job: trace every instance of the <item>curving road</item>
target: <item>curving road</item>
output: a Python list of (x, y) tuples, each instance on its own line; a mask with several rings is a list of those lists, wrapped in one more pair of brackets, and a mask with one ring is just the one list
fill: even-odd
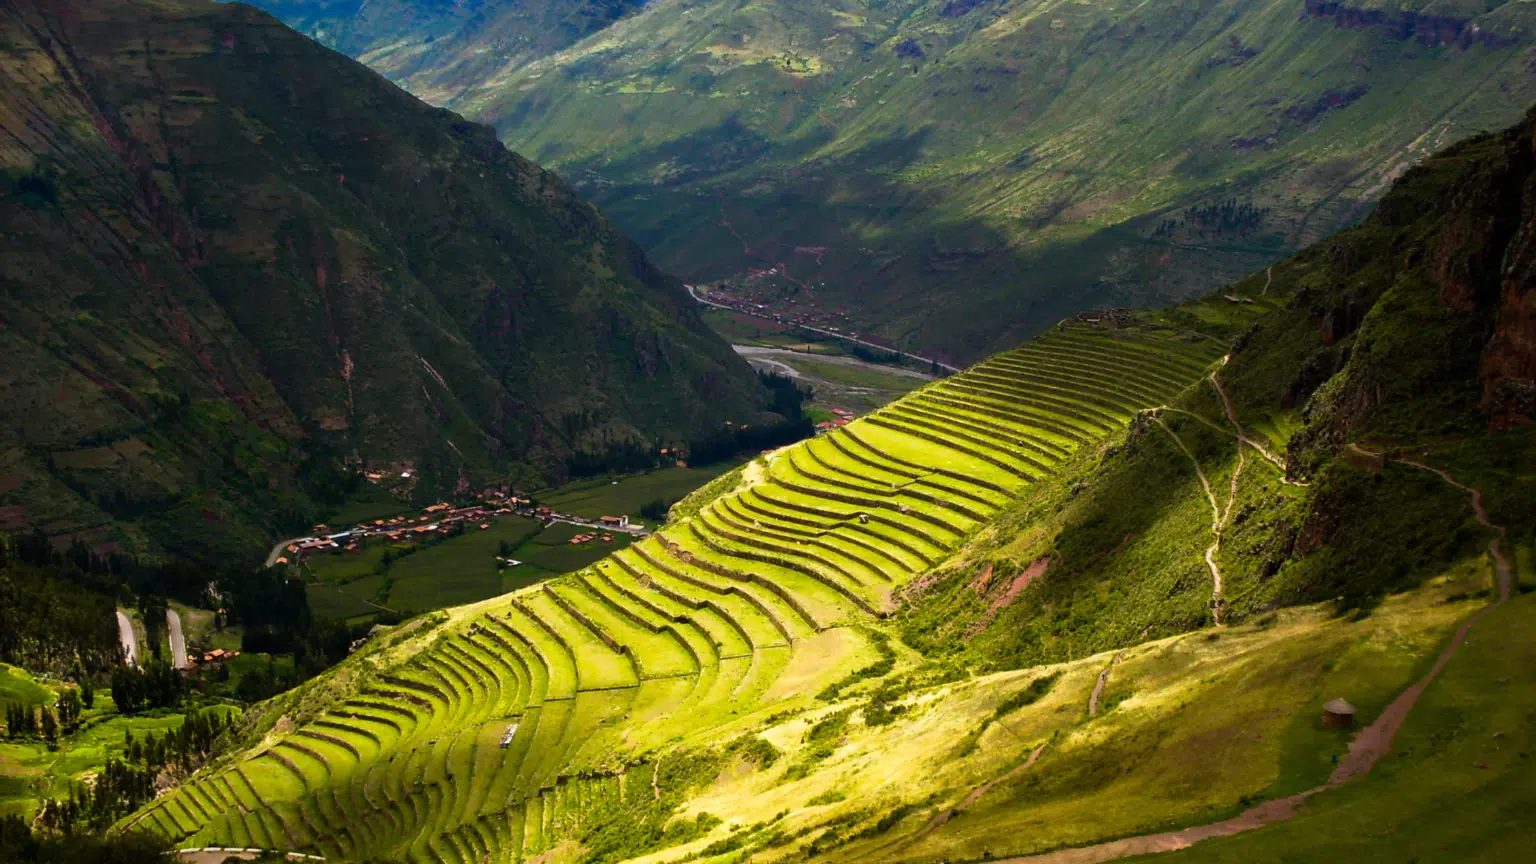
[(189, 666), (188, 658), (179, 615), (174, 609), (167, 609), (167, 621), (169, 629), (169, 638), (171, 647), (173, 667), (177, 669), (183, 669)]
[(775, 356), (795, 357), (835, 365), (862, 368), (889, 375), (927, 381), (936, 379), (932, 374), (894, 365), (873, 363), (856, 358), (837, 355), (825, 355), (770, 347), (733, 344), (732, 349), (742, 357), (778, 368), (782, 368), (789, 377), (802, 377), (802, 373), (788, 364), (771, 358)]
[(840, 333), (793, 322), (787, 322), (775, 317), (752, 312), (705, 299), (696, 293), (694, 286), (685, 284), (686, 289), (691, 297), (697, 302), (709, 306), (774, 321), (783, 324), (788, 324), (801, 329), (892, 353), (930, 365), (936, 364), (939, 368), (955, 373), (962, 372), (960, 368), (940, 362), (934, 359), (920, 356), (856, 338)]
[(139, 666), (139, 655), (137, 642), (131, 621), (122, 609), (117, 609), (116, 614), (120, 638), (128, 665), (135, 667)]
[(284, 554), (287, 546), (301, 540), (313, 539), (309, 536), (303, 536), (284, 539), (278, 541), (271, 549), (266, 559), (264, 567), (273, 567), (276, 563), (276, 559)]

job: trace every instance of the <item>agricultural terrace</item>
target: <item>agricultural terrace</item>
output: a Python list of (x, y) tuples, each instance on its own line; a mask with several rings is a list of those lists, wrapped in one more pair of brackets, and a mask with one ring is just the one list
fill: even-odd
[(1214, 343), (1188, 340), (1171, 330), (1104, 330), (1073, 324), (927, 387), (841, 429), (770, 454), (744, 467), (739, 484), (653, 535), (573, 574), (403, 625), (293, 696), (285, 722), (249, 751), (221, 762), (125, 821), (188, 846), (255, 847), (303, 851), (336, 859), (377, 858), (426, 862), (515, 861), (545, 853), (612, 773), (635, 758), (679, 744), (720, 742), (754, 728), (774, 712), (817, 705), (814, 695), (855, 671), (894, 657), (877, 624), (895, 608), (893, 593), (944, 559), (1020, 494), (1067, 459), (1198, 380), (1220, 353)]

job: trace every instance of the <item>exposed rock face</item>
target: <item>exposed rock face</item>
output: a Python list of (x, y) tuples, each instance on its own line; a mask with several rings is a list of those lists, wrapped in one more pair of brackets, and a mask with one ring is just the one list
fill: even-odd
[(25, 521), (101, 525), (184, 504), (203, 522), (228, 523), (286, 507), (273, 501), (306, 488), (301, 463), (414, 464), (424, 493), (517, 472), (557, 477), (571, 453), (678, 436), (755, 412), (759, 396), (752, 370), (703, 325), (684, 289), (559, 179), (504, 148), (490, 129), (419, 102), (357, 63), (315, 44), (250, 6), (186, 0), (25, 0), (0, 7), (6, 40), (0, 77), (1, 281), (5, 285), (0, 317), (0, 440), (6, 504), (25, 507)]
[(1495, 427), (1536, 421), (1536, 173), (1531, 170), (1536, 157), (1536, 136), (1529, 121), (1522, 135), (1513, 142), (1512, 149), (1519, 151), (1524, 163), (1524, 184), (1508, 189), (1510, 197), (1519, 196), (1519, 217), (1503, 250), (1497, 311), (1493, 334), (1483, 355), (1481, 374), (1484, 407)]
[(1355, 433), (1368, 427), (1389, 438), (1432, 431), (1473, 435), (1467, 420), (1480, 416), (1484, 427), (1495, 430), (1536, 420), (1536, 193), (1535, 109), (1522, 123), (1501, 133), (1475, 136), (1433, 157), (1404, 176), (1369, 219), (1308, 255), (1312, 272), (1292, 306), (1315, 329), (1320, 347), (1302, 363), (1288, 394), (1288, 404), (1305, 403), (1307, 426), (1290, 440), (1290, 469), (1304, 474), (1340, 448)]

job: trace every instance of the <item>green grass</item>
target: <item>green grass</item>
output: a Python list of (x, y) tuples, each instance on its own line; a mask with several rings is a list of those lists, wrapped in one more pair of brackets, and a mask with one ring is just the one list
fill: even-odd
[(53, 691), (37, 681), (26, 670), (0, 663), (0, 703), (39, 706), (52, 701), (55, 697)]
[(1309, 799), (1307, 810), (1291, 820), (1232, 837), (1204, 841), (1187, 850), (1146, 859), (1181, 864), (1297, 860), (1387, 860), (1433, 862), (1519, 860), (1536, 842), (1536, 831), (1525, 814), (1536, 804), (1536, 773), (1529, 769), (1530, 754), (1536, 745), (1528, 718), (1536, 709), (1536, 692), (1516, 685), (1536, 661), (1536, 596), (1524, 595), (1486, 617), (1408, 717), (1391, 753), (1365, 780)]
[(347, 593), (346, 589), (324, 584), (313, 584), (306, 587), (308, 605), (315, 617), (342, 620), (367, 615), (380, 611), (378, 607), (353, 594)]
[(926, 383), (923, 379), (889, 373), (863, 366), (841, 364), (801, 357), (793, 357), (785, 355), (772, 355), (774, 359), (796, 368), (809, 377), (836, 384), (904, 393), (915, 389)]
[(658, 499), (670, 504), (717, 477), (739, 466), (738, 462), (723, 462), (698, 468), (679, 468), (675, 466), (657, 469), (647, 473), (580, 480), (536, 496), (539, 502), (561, 512), (592, 519), (604, 516), (629, 515), (632, 521), (640, 521), (640, 508)]
[(386, 551), (393, 549), (397, 553), (402, 546), (393, 546), (380, 539), (368, 543), (355, 552), (342, 551), (310, 556), (304, 559), (304, 566), (318, 582), (345, 584), (379, 571)]

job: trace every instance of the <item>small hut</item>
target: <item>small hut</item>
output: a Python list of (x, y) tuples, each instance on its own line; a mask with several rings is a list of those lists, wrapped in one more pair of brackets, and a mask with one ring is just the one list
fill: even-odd
[(1326, 728), (1347, 729), (1353, 727), (1356, 708), (1349, 702), (1341, 698), (1336, 698), (1324, 704), (1323, 724)]

